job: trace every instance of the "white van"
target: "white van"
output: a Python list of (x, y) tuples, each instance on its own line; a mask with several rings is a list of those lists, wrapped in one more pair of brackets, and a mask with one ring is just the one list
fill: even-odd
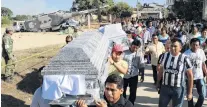
[(13, 28), (15, 32), (25, 31), (24, 30), (24, 22), (26, 21), (14, 21), (13, 24)]

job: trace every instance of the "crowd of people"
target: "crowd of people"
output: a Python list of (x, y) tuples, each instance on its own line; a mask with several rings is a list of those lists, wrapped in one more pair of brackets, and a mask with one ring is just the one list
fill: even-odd
[[(206, 61), (206, 57), (205, 53), (207, 40), (207, 28), (205, 25), (195, 24), (190, 25), (190, 24), (182, 20), (151, 20), (143, 21), (137, 20), (131, 19), (133, 20), (126, 20), (122, 22), (122, 26), (127, 35), (129, 47), (127, 50), (124, 50), (123, 44), (114, 44), (111, 54), (108, 58), (108, 77), (105, 82), (104, 99), (105, 100), (95, 101), (96, 107), (131, 107), (135, 106), (136, 95), (137, 89), (137, 85), (140, 77), (140, 82), (144, 82), (145, 71), (145, 67), (147, 64), (151, 64), (153, 75), (154, 85), (155, 85), (159, 95), (159, 107), (167, 107), (172, 99), (172, 107), (183, 107), (184, 98), (186, 95), (188, 102), (188, 107), (202, 107), (204, 100), (206, 96), (206, 87), (205, 78), (207, 75)], [(193, 98), (193, 94), (192, 90), (194, 85), (196, 86), (197, 92), (199, 96), (198, 101), (194, 104)], [(88, 107), (85, 102), (86, 101), (79, 99), (81, 100), (76, 101), (76, 107)], [(127, 99), (126, 92), (128, 87), (129, 89), (129, 95)], [(66, 38), (66, 42), (69, 42), (73, 39)]]
[[(136, 20), (132, 18), (132, 20), (122, 20), (122, 29), (126, 32), (128, 39), (129, 49), (124, 51), (122, 44), (114, 44), (111, 55), (108, 60), (110, 62), (108, 71), (110, 76), (115, 75), (123, 78), (123, 87), (118, 87), (116, 83), (116, 88), (121, 88), (124, 93), (119, 94), (113, 91), (108, 90), (106, 83), (104, 92), (105, 96), (107, 95), (109, 96), (104, 98), (107, 102), (99, 103), (103, 105), (101, 106), (97, 104), (97, 107), (129, 107), (125, 105), (117, 106), (118, 99), (123, 99), (130, 101), (133, 105), (135, 104), (137, 87), (138, 81), (138, 76), (141, 76), (140, 82), (144, 82), (144, 73), (146, 64), (151, 64), (152, 67), (154, 84), (156, 87), (159, 95), (159, 107), (167, 107), (172, 99), (172, 107), (183, 107), (184, 98), (186, 95), (188, 102), (188, 107), (202, 107), (204, 100), (206, 96), (206, 86), (205, 79), (207, 75), (206, 62), (206, 54), (205, 54), (207, 39), (207, 28), (204, 23), (195, 23), (189, 22), (182, 20), (177, 19), (173, 20), (146, 20), (144, 21)], [(194, 105), (193, 94), (192, 90), (195, 84), (199, 97), (198, 100)], [(81, 107), (84, 104), (82, 100), (77, 102), (77, 105)], [(129, 96), (127, 100), (126, 91), (129, 86)], [(119, 97), (116, 101), (112, 100), (108, 100), (113, 98), (118, 95)]]
[[(206, 63), (206, 58), (205, 51), (206, 53), (207, 33), (207, 28), (204, 23), (196, 23), (188, 22), (184, 20), (174, 19), (176, 20), (154, 20), (156, 19), (142, 21), (136, 20), (132, 18), (132, 20), (123, 20), (122, 25), (123, 29), (127, 34), (129, 44), (129, 50), (123, 51), (119, 54), (123, 53), (123, 58), (128, 64), (128, 68), (127, 72), (124, 76), (123, 81), (124, 79), (124, 92), (123, 96), (126, 98), (125, 92), (127, 87), (129, 86), (130, 90), (129, 100), (133, 105), (136, 97), (136, 91), (138, 80), (138, 75), (142, 76), (141, 77), (140, 82), (144, 82), (144, 69), (145, 64), (151, 64), (153, 73), (154, 85), (156, 85), (160, 95), (159, 102), (159, 107), (166, 107), (172, 99), (172, 107), (182, 107), (184, 99), (185, 93), (188, 100), (188, 107), (202, 107), (206, 94), (206, 88), (205, 77), (207, 76)], [(193, 100), (192, 89), (195, 84), (199, 96), (198, 101), (194, 105)], [(121, 73), (118, 68), (117, 66), (117, 72)], [(112, 57), (113, 60), (113, 54)]]
[[(206, 96), (206, 84), (205, 80), (207, 75), (206, 59), (207, 47), (207, 28), (204, 24), (200, 24), (192, 23), (182, 20), (177, 19), (173, 20), (151, 20), (143, 21), (133, 19), (129, 20), (123, 20), (121, 24), (123, 29), (127, 35), (129, 47), (126, 51), (121, 44), (114, 44), (110, 57), (108, 59), (108, 77), (105, 82), (105, 86), (104, 95), (105, 101), (99, 101), (95, 102), (97, 107), (133, 107), (135, 104), (138, 80), (140, 75), (140, 82), (144, 82), (145, 70), (146, 64), (151, 64), (152, 67), (154, 84), (156, 87), (159, 94), (159, 107), (167, 107), (170, 101), (172, 100), (172, 107), (182, 107), (185, 95), (187, 97), (188, 103), (188, 107), (202, 107), (204, 100)], [(14, 68), (12, 64), (14, 58), (12, 52), (13, 41), (11, 38), (12, 30), (7, 28), (6, 33), (3, 37), (3, 45), (2, 43), (3, 50), (3, 57), (5, 60), (7, 65), (6, 68), (5, 80), (9, 82), (12, 80)], [(194, 104), (193, 98), (192, 91), (194, 85), (196, 86), (197, 92), (199, 96), (198, 101)], [(76, 103), (78, 107), (88, 107), (83, 100), (78, 100)], [(73, 40), (73, 36), (67, 36), (65, 40), (67, 44)], [(127, 100), (126, 91), (129, 86), (129, 96)], [(34, 102), (40, 98), (33, 97), (37, 99), (34, 100), (31, 106), (38, 104)]]

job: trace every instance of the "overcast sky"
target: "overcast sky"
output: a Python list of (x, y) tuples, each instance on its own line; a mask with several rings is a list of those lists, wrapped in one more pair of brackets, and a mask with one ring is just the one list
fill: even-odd
[[(53, 12), (59, 10), (69, 10), (71, 8), (73, 0), (1, 0), (1, 6), (9, 8), (13, 11), (14, 15), (21, 14), (27, 14), (32, 15), (36, 14), (45, 13)], [(165, 4), (165, 1), (167, 0), (138, 0), (139, 1), (143, 4), (144, 3), (150, 3), (154, 2), (160, 4)], [(136, 4), (137, 0), (113, 0), (116, 2), (117, 2), (121, 1), (126, 2), (130, 5), (134, 7), (136, 6)]]

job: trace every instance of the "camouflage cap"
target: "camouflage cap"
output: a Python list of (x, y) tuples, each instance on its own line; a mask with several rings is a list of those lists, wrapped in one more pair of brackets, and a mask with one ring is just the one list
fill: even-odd
[(78, 30), (80, 28), (78, 26), (74, 26), (74, 29)]
[(8, 27), (7, 26), (6, 31), (13, 31), (13, 28), (12, 27)]
[(11, 27), (7, 27), (6, 29), (7, 33), (9, 31), (13, 31), (13, 28)]

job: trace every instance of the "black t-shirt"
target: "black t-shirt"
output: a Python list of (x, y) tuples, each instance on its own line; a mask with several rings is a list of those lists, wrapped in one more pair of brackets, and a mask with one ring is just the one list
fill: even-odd
[(121, 96), (117, 103), (113, 104), (111, 104), (105, 99), (107, 103), (107, 107), (134, 107), (134, 106), (130, 101), (126, 99), (121, 95)]

